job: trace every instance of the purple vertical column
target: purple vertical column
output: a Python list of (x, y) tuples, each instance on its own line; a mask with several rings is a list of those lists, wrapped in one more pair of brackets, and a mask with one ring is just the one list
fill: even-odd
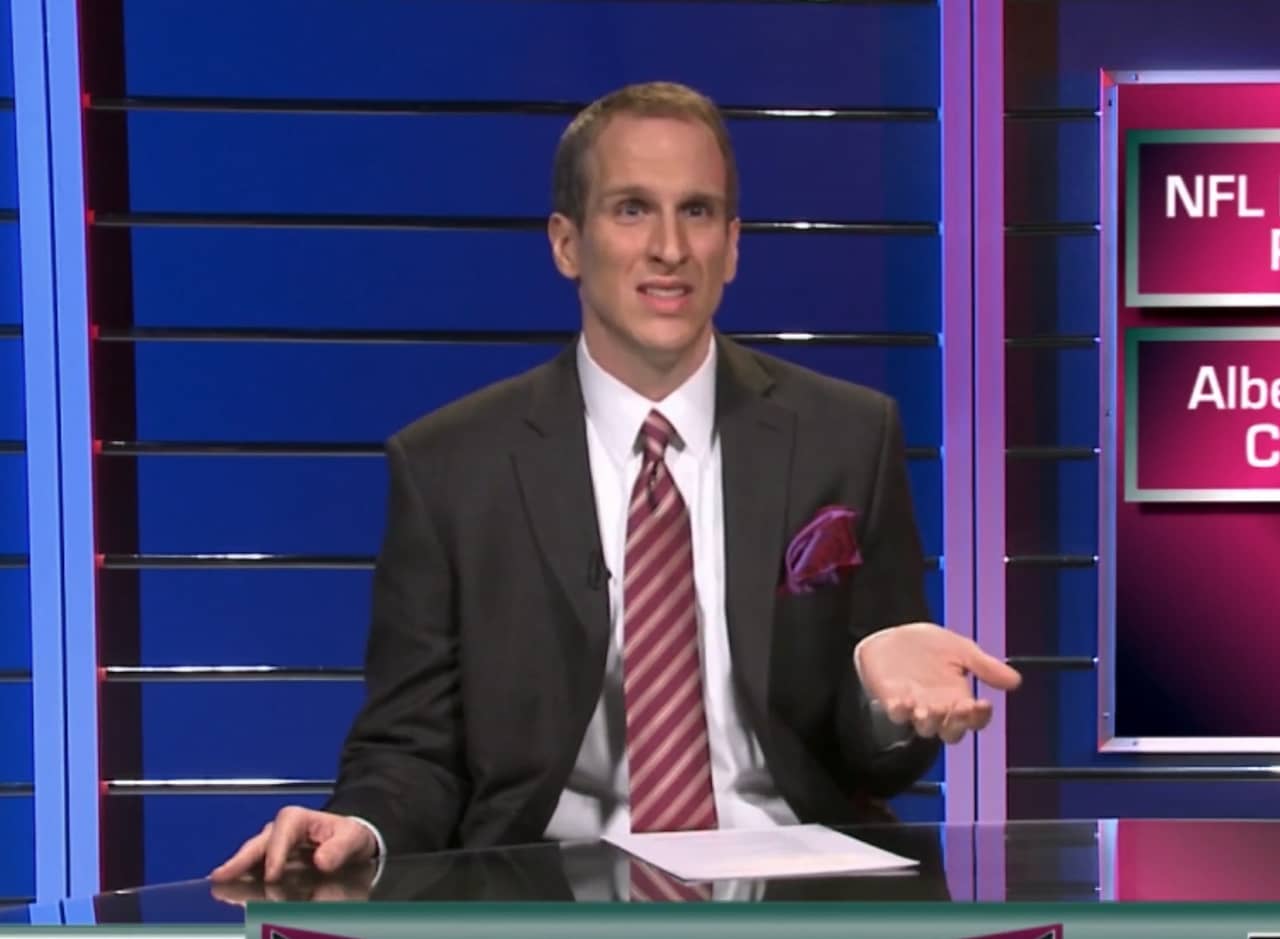
[[(972, 0), (941, 0), (941, 91), (942, 217), (941, 221), (943, 393), (944, 566), (945, 624), (954, 631), (974, 639), (973, 379), (973, 122), (972, 79), (973, 21)], [(972, 736), (945, 751), (945, 820), (949, 823), (969, 823), (975, 820), (975, 740)]]
[[(1003, 29), (1001, 0), (975, 0), (974, 33), (974, 344), (975, 550), (974, 554), (976, 639), (993, 656), (1005, 655), (1005, 515), (1004, 326)], [(983, 821), (1003, 822), (1006, 817), (1006, 751), (1004, 698), (995, 692), (996, 711), (991, 725), (977, 739), (977, 818)]]
[[(1004, 252), (1005, 248), (1004, 183), (1003, 0), (974, 0), (973, 102), (974, 106), (974, 356), (975, 540), (974, 563), (976, 638), (985, 650), (998, 657), (1005, 656), (1005, 471), (1006, 449), (1004, 413)], [(1005, 699), (1003, 693), (989, 692), (996, 708), (992, 724), (977, 737), (977, 820), (984, 824), (978, 836), (979, 900), (1004, 900), (1003, 824), (1007, 815), (1006, 736)]]

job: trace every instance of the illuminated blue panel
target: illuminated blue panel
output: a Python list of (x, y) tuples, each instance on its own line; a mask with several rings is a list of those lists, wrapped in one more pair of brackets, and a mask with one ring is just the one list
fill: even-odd
[[(0, 712), (3, 716), (4, 746), (0, 746), (0, 782), (31, 783), (33, 778), (32, 757), (32, 689), (30, 681), (0, 682)], [(0, 797), (0, 806), (5, 803), (6, 797)]]
[(1011, 336), (1032, 336), (1053, 334), (1078, 335), (1097, 335), (1099, 331), (1098, 299), (1100, 295), (1099, 246), (1096, 235), (1043, 236), (1008, 239), (1006, 243), (1006, 308), (1007, 334)]
[[(24, 554), (28, 551), (26, 466), (25, 453), (0, 453), (0, 521), (0, 554)], [(28, 622), (25, 618), (20, 623)], [(20, 380), (20, 375), (15, 377)]]
[(933, 556), (940, 555), (943, 550), (942, 477), (942, 464), (939, 459), (912, 460), (908, 465), (910, 486), (917, 524), (922, 538), (925, 554)]
[[(132, 233), (135, 322), (143, 326), (214, 326), (418, 330), (575, 330), (581, 320), (574, 287), (555, 272), (544, 231), (352, 231), (317, 229), (249, 229), (143, 228)], [(738, 278), (727, 290), (717, 322), (728, 331), (871, 332), (938, 332), (940, 275), (937, 238), (913, 236), (745, 234), (742, 239)]]
[[(0, 852), (0, 896), (15, 897), (31, 897), (35, 895), (34, 858), (35, 831), (34, 816), (34, 799), (29, 796), (0, 796), (0, 831), (4, 838), (4, 850)], [(29, 721), (29, 708), (26, 714)]]
[[(549, 210), (551, 157), (567, 119), (549, 115), (379, 116), (164, 112), (147, 111), (129, 115), (130, 207), (136, 211), (386, 214), (465, 216), (542, 216)], [(742, 185), (743, 218), (934, 221), (939, 208), (939, 135), (936, 123), (733, 121), (730, 130), (735, 139)]]
[(938, 823), (943, 821), (944, 801), (940, 795), (907, 793), (890, 800), (890, 805), (899, 821), (906, 823)]
[(367, 2), (354, 5), (340, 0), (247, 0), (175, 6), (165, 0), (129, 0), (124, 4), (128, 93), (157, 95), (532, 100), (581, 101), (628, 82), (667, 78), (692, 84), (726, 104), (935, 106), (939, 100), (938, 10), (930, 5), (708, 3), (542, 2), (499, 0), (435, 0), (431, 3)]
[[(303, 667), (362, 667), (370, 607), (372, 570), (146, 570), (141, 575), (141, 652), (143, 665), (287, 665)], [(128, 576), (111, 571), (106, 577)]]
[[(0, 209), (16, 209), (18, 204), (17, 187), (17, 153), (15, 127), (15, 116), (13, 110), (0, 110)], [(11, 81), (11, 71), (9, 77)]]
[[(30, 795), (0, 795), (0, 897), (32, 897), (36, 894), (34, 800)], [(0, 782), (30, 784), (33, 780), (33, 746), (32, 687), (30, 681), (0, 682)], [(31, 665), (31, 634), (29, 570), (26, 566), (0, 569), (0, 671), (29, 672)], [(24, 555), (28, 552), (26, 465), (25, 452), (0, 453), (0, 554)], [(24, 376), (21, 339), (0, 339), (0, 441), (24, 441)], [(22, 319), (19, 273), (18, 224), (0, 221), (0, 327), (21, 325)], [(14, 110), (9, 106), (0, 111), (0, 209), (12, 210), (17, 208), (17, 154)], [(10, 98), (14, 93), (10, 2), (0, 0), (0, 96)], [(5, 922), (19, 921), (6, 915)]]
[(1065, 554), (1092, 555), (1098, 553), (1098, 513), (1087, 508), (1096, 506), (1098, 498), (1098, 467), (1094, 460), (1012, 460), (1006, 472), (1007, 503), (1007, 551), (1011, 554)]
[[(297, 777), (311, 779), (331, 779), (335, 772), (342, 741), (365, 694), (362, 681), (290, 682), (150, 682), (142, 687), (144, 778)], [(113, 765), (111, 751), (103, 754), (105, 777), (116, 778), (129, 769)], [(131, 689), (118, 683), (108, 683), (103, 690), (105, 702)], [(198, 734), (199, 746), (191, 746), (193, 733)]]
[[(246, 457), (240, 458), (155, 457), (138, 461), (140, 547), (145, 553), (218, 552), (255, 552), (314, 554), (375, 554), (384, 521), (386, 471), (381, 458)], [(103, 550), (113, 551), (108, 532), (104, 532)]]
[(1051, 121), (1026, 121), (1006, 124), (1007, 191), (1018, 194), (1006, 202), (1006, 216), (1010, 223), (1082, 222), (1097, 223), (1099, 215), (1099, 129), (1096, 121), (1055, 122)]
[(0, 222), (0, 325), (15, 325), (21, 322), (20, 267), (18, 227), (16, 222)]
[(0, 624), (7, 624), (7, 628), (0, 628), (0, 671), (29, 669), (31, 665), (31, 634), (27, 625), (30, 621), (29, 572), (25, 566), (14, 568), (0, 568)]
[(926, 597), (931, 615), (931, 619), (936, 622), (942, 622), (944, 609), (944, 589), (943, 576), (941, 570), (926, 570), (925, 583)]
[(14, 81), (12, 51), (13, 47), (12, 24), (10, 9), (10, 0), (0, 0), (0, 97), (12, 97), (14, 93)]
[(1280, 10), (1269, 0), (1220, 0), (1210, 17), (1197, 3), (1180, 4), (1159, 0), (1129, 0), (1119, 5), (1106, 0), (1073, 0), (1048, 7), (1035, 3), (1009, 3), (1005, 9), (1005, 36), (1018, 38), (1010, 43), (1006, 71), (1018, 78), (1005, 84), (1008, 108), (1040, 107), (1097, 108), (1100, 69), (1118, 67), (1135, 70), (1196, 69), (1268, 70), (1277, 67), (1273, 37), (1280, 28)]
[[(144, 440), (296, 440), (377, 441), (423, 414), (463, 394), (552, 358), (560, 348), (557, 344), (487, 345), (473, 343), (394, 345), (215, 343), (141, 343), (137, 349), (139, 433)], [(883, 389), (900, 402), (908, 445), (936, 445), (940, 437), (940, 376), (938, 347), (821, 346), (787, 342), (768, 351), (824, 373)]]
[(1052, 445), (1071, 446), (1097, 446), (1098, 436), (1099, 357), (1095, 348), (1057, 349), (1011, 348), (1006, 357), (1006, 382), (1009, 390), (1006, 431), (1010, 446)]
[(1097, 650), (1098, 586), (1096, 572), (1092, 567), (1074, 568), (1061, 567), (1010, 566), (1007, 576), (1007, 611), (1010, 621), (1024, 624), (1008, 650), (1010, 654), (1054, 654), (1068, 656), (1094, 656)]
[(1151, 784), (1138, 781), (1098, 781), (1010, 780), (1011, 810), (1017, 806), (1021, 796), (1032, 805), (1043, 805), (1050, 800), (1060, 818), (1118, 817), (1149, 818), (1249, 818), (1273, 820), (1275, 816), (1274, 796), (1267, 791), (1270, 787), (1253, 782), (1232, 782), (1210, 783), (1180, 780), (1162, 784)]
[(0, 381), (5, 381), (5, 391), (0, 396), (0, 440), (16, 440), (24, 438), (24, 403), (25, 395), (22, 376), (22, 343), (20, 339), (0, 337)]

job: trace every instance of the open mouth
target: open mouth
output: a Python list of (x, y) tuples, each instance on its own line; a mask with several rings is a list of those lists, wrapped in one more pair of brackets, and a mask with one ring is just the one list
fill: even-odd
[(688, 295), (693, 291), (686, 285), (659, 286), (655, 285), (642, 285), (639, 289), (642, 294), (659, 299), (678, 299)]

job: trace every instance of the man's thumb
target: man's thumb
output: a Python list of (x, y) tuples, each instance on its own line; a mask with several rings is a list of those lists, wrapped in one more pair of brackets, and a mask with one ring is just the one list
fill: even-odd
[(350, 862), (357, 859), (363, 849), (368, 847), (366, 841), (367, 833), (360, 825), (341, 826), (315, 849), (313, 856), (313, 863), (318, 870), (327, 873), (333, 872)]

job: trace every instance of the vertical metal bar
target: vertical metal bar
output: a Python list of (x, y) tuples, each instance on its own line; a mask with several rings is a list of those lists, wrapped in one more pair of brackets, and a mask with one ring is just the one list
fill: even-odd
[[(973, 153), (972, 60), (973, 0), (941, 0), (941, 100), (942, 204), (941, 235), (942, 273), (943, 429), (944, 621), (948, 628), (969, 638), (976, 638), (974, 630), (973, 367)], [(975, 739), (971, 736), (945, 750), (945, 820), (949, 823), (969, 823), (975, 819)]]
[(69, 884), (73, 896), (97, 893), (100, 881), (99, 853), (98, 668), (97, 650), (91, 399), (87, 273), (86, 214), (78, 4), (73, 0), (46, 0), (49, 113), (59, 383), (63, 525), (63, 574), (65, 625), (66, 746)]
[(66, 776), (64, 737), (66, 722), (63, 679), (64, 659), (58, 362), (47, 98), (47, 66), (44, 41), (45, 13), (43, 0), (11, 0), (18, 177), (18, 203), (23, 317), (32, 676), (36, 897), (41, 904), (55, 901), (66, 894), (69, 886), (65, 812)]
[[(990, 655), (1004, 657), (1006, 585), (1005, 559), (1006, 505), (1005, 481), (1004, 226), (1003, 0), (974, 0), (973, 35), (974, 191), (974, 292), (975, 550), (975, 629), (977, 641)], [(977, 737), (977, 818), (983, 822), (1002, 822), (1007, 816), (1007, 744), (1004, 694), (987, 690), (995, 707), (994, 719)]]

